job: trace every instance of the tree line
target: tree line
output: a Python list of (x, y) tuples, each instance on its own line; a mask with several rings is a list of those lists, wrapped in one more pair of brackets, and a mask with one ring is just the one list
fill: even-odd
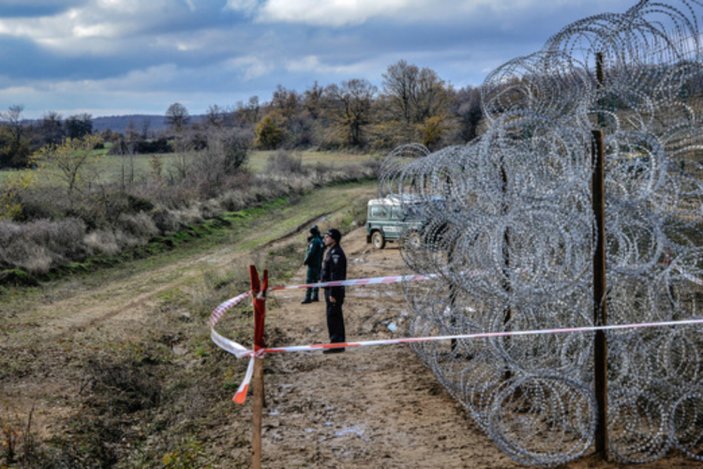
[(0, 112), (0, 168), (20, 168), (29, 166), (31, 162), (31, 155), (39, 149), (48, 145), (58, 145), (66, 139), (80, 139), (93, 133), (92, 122), (92, 115), (83, 113), (72, 115), (65, 119), (59, 114), (55, 112), (48, 112), (38, 121), (34, 123), (28, 123), (22, 119), (23, 105), (11, 105), (6, 112)]
[[(211, 105), (204, 116), (192, 120), (186, 107), (179, 103), (172, 103), (165, 112), (168, 130), (150, 133), (147, 125), (130, 124), (124, 132), (103, 131), (103, 141), (113, 142), (111, 151), (122, 154), (201, 150), (212, 144), (231, 144), (262, 149), (332, 149), (387, 150), (402, 143), (419, 142), (432, 149), (451, 144), (465, 143), (474, 138), (482, 117), (479, 88), (469, 86), (457, 89), (440, 78), (433, 69), (419, 67), (402, 60), (386, 68), (380, 90), (366, 79), (352, 79), (322, 87), (316, 82), (302, 93), (279, 85), (268, 102), (262, 104), (256, 96), (230, 107)], [(31, 155), (43, 147), (57, 145), (67, 139), (81, 138), (93, 133), (91, 116), (87, 114), (74, 115), (64, 119), (57, 112), (49, 112), (40, 119), (30, 123), (22, 119), (23, 106), (14, 105), (0, 115), (0, 167), (25, 167), (31, 164)]]

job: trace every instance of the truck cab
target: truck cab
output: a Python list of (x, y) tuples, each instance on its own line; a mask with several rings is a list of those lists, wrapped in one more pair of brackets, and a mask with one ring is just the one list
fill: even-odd
[(387, 242), (397, 242), (408, 233), (419, 229), (422, 223), (417, 213), (413, 208), (415, 201), (395, 195), (390, 195), (383, 198), (369, 200), (367, 206), (367, 221), (366, 225), (367, 237), (367, 243), (371, 243), (374, 248), (379, 249), (384, 248)]

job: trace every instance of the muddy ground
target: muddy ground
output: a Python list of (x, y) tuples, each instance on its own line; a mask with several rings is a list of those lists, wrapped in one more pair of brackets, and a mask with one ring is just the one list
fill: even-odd
[[(324, 355), (318, 352), (269, 356), (265, 378), (267, 406), (264, 412), (263, 465), (270, 468), (311, 467), (360, 468), (373, 467), (396, 468), (500, 468), (521, 467), (499, 451), (456, 401), (436, 382), (431, 372), (406, 345), (351, 349), (342, 354)], [(398, 286), (348, 287), (344, 311), (348, 341), (389, 338), (393, 336), (388, 325), (401, 323), (405, 306)], [(274, 293), (269, 303), (267, 326), (278, 331), (274, 346), (322, 342), (327, 340), (323, 302), (301, 305), (302, 290), (287, 290)], [(406, 273), (398, 247), (391, 244), (386, 249), (377, 251), (367, 246), (363, 230), (357, 230), (341, 241), (349, 259), (348, 278), (361, 278)], [(601, 462), (597, 456), (590, 454), (579, 461), (569, 464), (569, 468), (605, 468), (618, 466)], [(697, 465), (676, 456), (667, 460), (639, 467), (693, 467)], [(304, 283), (304, 270), (300, 269), (290, 283)]]

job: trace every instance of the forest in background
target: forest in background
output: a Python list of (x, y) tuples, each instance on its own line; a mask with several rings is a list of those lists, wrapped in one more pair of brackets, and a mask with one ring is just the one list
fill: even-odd
[(32, 156), (46, 145), (57, 145), (68, 138), (73, 139), (99, 133), (104, 143), (112, 143), (112, 152), (120, 154), (141, 154), (204, 149), (213, 141), (212, 134), (245, 142), (249, 148), (266, 150), (279, 149), (317, 149), (328, 150), (351, 149), (362, 151), (386, 151), (402, 143), (417, 142), (434, 149), (451, 144), (465, 143), (476, 137), (481, 119), (480, 93), (478, 88), (468, 87), (457, 89), (440, 78), (433, 69), (419, 67), (402, 60), (386, 68), (380, 90), (369, 81), (362, 79), (352, 79), (325, 86), (316, 83), (302, 92), (278, 86), (267, 103), (255, 96), (231, 106), (212, 104), (204, 115), (192, 116), (184, 105), (177, 102), (169, 105), (162, 119), (138, 117), (116, 120), (118, 129), (94, 130), (93, 117), (84, 113), (65, 117), (54, 111), (48, 111), (41, 119), (30, 121), (22, 118), (23, 106), (15, 103), (0, 115), (0, 168), (20, 168), (33, 165)]

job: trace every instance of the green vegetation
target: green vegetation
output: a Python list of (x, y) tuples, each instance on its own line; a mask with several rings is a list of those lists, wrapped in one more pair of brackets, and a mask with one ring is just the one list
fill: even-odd
[[(304, 169), (313, 168), (318, 165), (322, 165), (334, 168), (341, 168), (352, 165), (359, 165), (366, 164), (375, 160), (380, 159), (380, 155), (337, 151), (332, 152), (328, 151), (297, 151), (292, 154), (300, 158)], [(275, 153), (274, 151), (253, 151), (250, 154), (247, 166), (253, 173), (260, 173), (264, 171), (269, 160)]]
[[(103, 183), (118, 183), (126, 170), (133, 171), (135, 179), (143, 179), (152, 176), (152, 167), (151, 160), (155, 157), (160, 160), (163, 174), (177, 172), (180, 165), (199, 157), (198, 153), (192, 153), (183, 155), (175, 153), (157, 154), (113, 155), (107, 154), (107, 149), (93, 150), (94, 155), (99, 157), (95, 166), (96, 182)], [(342, 168), (349, 165), (357, 165), (366, 164), (379, 158), (380, 155), (339, 151), (315, 151), (304, 150), (291, 152), (301, 159), (304, 168), (311, 168), (322, 165), (332, 168)], [(0, 170), (0, 188), (11, 178), (28, 175), (36, 179), (36, 183), (42, 186), (57, 186), (60, 182), (57, 169), (48, 163), (43, 171), (31, 169)], [(246, 166), (253, 174), (259, 174), (265, 171), (269, 158), (274, 155), (277, 151), (264, 151), (258, 150), (250, 152)]]

